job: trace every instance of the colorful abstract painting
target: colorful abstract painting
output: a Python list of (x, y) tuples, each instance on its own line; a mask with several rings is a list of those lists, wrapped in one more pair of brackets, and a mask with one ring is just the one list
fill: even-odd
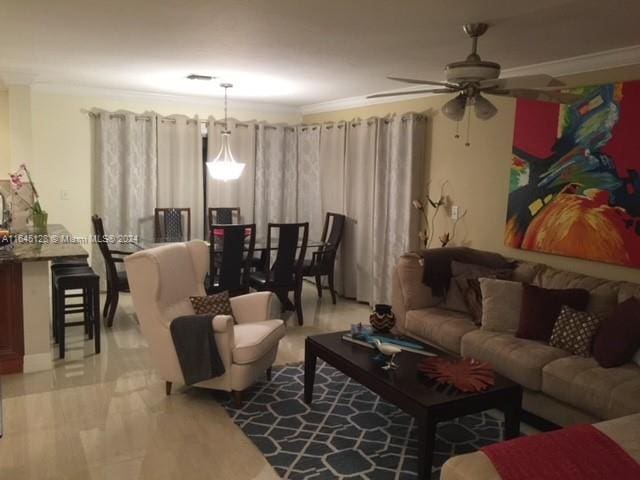
[(517, 101), (505, 242), (506, 246), (640, 268), (640, 81), (574, 89), (582, 98), (569, 106), (521, 99)]

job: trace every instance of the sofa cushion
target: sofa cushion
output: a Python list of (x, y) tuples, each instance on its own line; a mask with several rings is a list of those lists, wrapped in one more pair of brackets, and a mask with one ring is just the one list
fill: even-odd
[(615, 367), (631, 361), (640, 346), (640, 300), (633, 297), (619, 304), (613, 313), (602, 324), (594, 340), (593, 349), (594, 357), (602, 367)]
[(434, 296), (431, 289), (423, 283), (422, 278), (424, 268), (422, 264), (422, 257), (415, 254), (405, 254), (399, 258), (396, 268), (397, 275), (405, 309), (410, 310), (424, 308), (437, 305), (444, 300), (440, 297)]
[(612, 418), (640, 412), (640, 367), (630, 362), (620, 367), (606, 369), (599, 366), (594, 358), (587, 358), (576, 356), (570, 356), (555, 360), (544, 367), (542, 373), (542, 391), (564, 402), (586, 411), (601, 418)]
[(464, 293), (464, 299), (468, 312), (471, 317), (474, 324), (480, 326), (482, 319), (482, 294), (479, 279), (477, 278), (466, 279), (468, 287)]
[(408, 332), (418, 337), (442, 347), (452, 352), (460, 353), (460, 343), (462, 336), (471, 331), (477, 329), (468, 315), (436, 307), (414, 310), (407, 312), (405, 327)]
[(511, 278), (513, 271), (511, 268), (494, 268), (462, 262), (452, 261), (451, 266), (452, 277), (446, 297), (444, 307), (453, 310), (468, 313), (468, 309), (465, 300), (465, 296), (466, 292), (469, 287), (467, 280), (482, 277), (507, 279)]
[(618, 293), (618, 298), (617, 300), (619, 304), (630, 298), (633, 297), (640, 299), (640, 284), (633, 283), (629, 282), (623, 282), (620, 286)]
[(517, 338), (510, 334), (494, 332), (483, 330), (477, 330), (468, 333), (462, 338), (461, 349), (463, 357), (471, 357), (490, 363), (496, 371), (527, 388), (536, 391), (541, 389), (542, 381), (542, 368), (547, 364), (559, 358), (566, 357), (568, 353), (560, 349), (549, 346), (540, 342)]
[(482, 329), (485, 330), (506, 333), (515, 333), (518, 327), (521, 309), (523, 287), (522, 283), (506, 280), (482, 278), (479, 281), (482, 294)]
[(537, 272), (532, 283), (537, 286), (552, 289), (583, 289), (588, 291), (590, 295), (589, 302), (584, 310), (592, 313), (607, 315), (612, 312), (618, 302), (619, 290), (621, 287), (621, 282), (612, 281), (547, 267)]
[(280, 339), (284, 337), (285, 333), (284, 321), (277, 319), (234, 325), (234, 333), (235, 345), (232, 352), (233, 362), (237, 364), (247, 364), (256, 361), (277, 345)]
[(520, 319), (516, 336), (522, 338), (547, 342), (549, 341), (555, 323), (561, 311), (562, 305), (567, 305), (578, 310), (584, 310), (589, 300), (589, 292), (583, 289), (550, 289), (529, 285), (523, 285), (522, 299)]
[(567, 305), (563, 305), (561, 312), (554, 326), (549, 344), (553, 346), (567, 351), (574, 355), (578, 355), (586, 357), (590, 356), (593, 339), (603, 318), (599, 315), (573, 309)]
[(205, 296), (190, 296), (189, 298), (196, 314), (229, 315), (233, 316), (233, 314), (228, 291), (225, 291)]

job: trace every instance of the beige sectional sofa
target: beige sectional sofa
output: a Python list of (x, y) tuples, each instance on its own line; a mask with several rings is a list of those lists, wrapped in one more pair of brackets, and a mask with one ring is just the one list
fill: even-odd
[[(487, 331), (475, 325), (467, 312), (452, 310), (446, 299), (435, 297), (422, 280), (423, 269), (422, 260), (418, 255), (409, 254), (400, 258), (394, 271), (392, 301), (397, 320), (396, 329), (401, 333), (438, 346), (454, 353), (487, 361), (500, 373), (524, 386), (523, 409), (554, 423), (563, 426), (579, 423), (593, 423), (640, 412), (640, 365), (630, 363), (614, 368), (601, 368), (593, 358), (580, 357), (540, 342), (518, 338), (512, 334)], [(541, 264), (519, 263), (513, 279), (545, 288), (585, 288), (591, 295), (587, 311), (609, 313), (619, 303), (633, 296), (640, 298), (640, 284), (609, 281), (559, 270)]]
[[(443, 465), (440, 480), (500, 480), (500, 476), (494, 467), (490, 459), (481, 451), (452, 457)], [(610, 420), (593, 425), (613, 440), (636, 461), (640, 462), (640, 418), (640, 413), (626, 417)]]

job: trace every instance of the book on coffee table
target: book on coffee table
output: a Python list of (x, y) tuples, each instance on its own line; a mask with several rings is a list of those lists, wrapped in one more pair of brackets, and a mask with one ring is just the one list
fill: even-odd
[(375, 349), (374, 340), (379, 340), (384, 343), (394, 344), (403, 350), (427, 356), (437, 356), (437, 354), (427, 350), (427, 346), (414, 340), (404, 339), (382, 334), (358, 334), (354, 336), (350, 333), (345, 333), (342, 337), (343, 340), (373, 349)]

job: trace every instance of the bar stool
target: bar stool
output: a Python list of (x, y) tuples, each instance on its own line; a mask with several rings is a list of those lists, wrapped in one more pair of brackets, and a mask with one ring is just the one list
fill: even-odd
[[(74, 267), (89, 267), (88, 263), (86, 259), (64, 258), (60, 258), (51, 261), (51, 283), (52, 293), (51, 297), (52, 307), (52, 316), (55, 317), (56, 308), (56, 291), (54, 274), (64, 269), (68, 269)], [(69, 293), (65, 292), (65, 299), (83, 297), (83, 302), (86, 302), (83, 292), (79, 293)], [(55, 319), (53, 319), (52, 324), (53, 336), (57, 344), (57, 325)], [(85, 333), (89, 333), (86, 325), (85, 327)], [(65, 308), (70, 308), (73, 306), (67, 306), (65, 302)], [(68, 311), (65, 313), (72, 313), (72, 311)]]
[[(77, 266), (59, 267), (53, 274), (53, 285), (55, 309), (53, 313), (54, 321), (54, 336), (59, 346), (59, 355), (62, 360), (65, 356), (65, 327), (83, 325), (90, 339), (94, 338), (96, 355), (100, 353), (100, 326), (99, 303), (99, 276), (88, 266)], [(66, 323), (65, 318), (67, 313), (84, 313), (83, 321)], [(82, 303), (67, 305), (65, 299), (73, 296), (83, 298)], [(67, 290), (80, 290), (82, 293), (68, 294)]]

